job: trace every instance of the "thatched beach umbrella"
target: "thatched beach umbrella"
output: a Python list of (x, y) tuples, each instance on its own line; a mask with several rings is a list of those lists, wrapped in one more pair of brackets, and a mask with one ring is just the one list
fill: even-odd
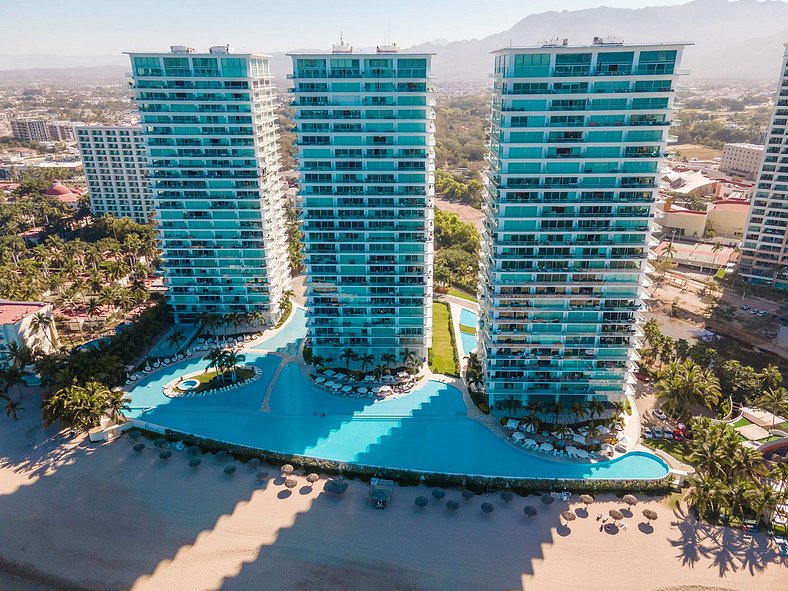
[(531, 517), (533, 517), (537, 515), (537, 510), (535, 507), (528, 505), (529, 506), (525, 506), (523, 510), (526, 516)]
[(172, 455), (172, 451), (168, 450), (163, 451), (159, 453), (159, 458), (163, 460), (168, 460)]
[(258, 471), (256, 474), (256, 478), (258, 482), (262, 481), (267, 479), (269, 475), (268, 472), (264, 471)]
[(464, 490), (463, 492), (462, 490), (462, 495), (465, 500), (468, 501), (474, 497), (475, 496), (472, 492), (468, 490)]
[(229, 465), (224, 468), (224, 473), (229, 476), (233, 474), (236, 470), (236, 467), (233, 465)]
[(642, 513), (643, 515), (649, 522), (657, 520), (658, 516), (658, 514), (654, 511), (650, 509), (644, 509)]
[(415, 499), (415, 503), (417, 507), (422, 508), (426, 507), (428, 504), (428, 500), (425, 496), (420, 496)]
[(502, 500), (508, 503), (508, 502), (512, 502), (514, 494), (509, 491), (505, 491), (500, 494)]
[(579, 501), (584, 504), (587, 510), (588, 506), (594, 503), (594, 498), (590, 495), (587, 494), (583, 494), (579, 496)]
[(319, 479), (320, 478), (318, 474), (314, 473), (311, 473), (306, 476), (306, 480), (310, 485), (316, 483)]
[(445, 491), (441, 489), (433, 489), (432, 494), (433, 498), (439, 501), (445, 497)]
[(572, 511), (566, 510), (561, 513), (561, 516), (567, 523), (575, 520), (576, 519), (576, 515)]
[(201, 463), (201, 459), (199, 458), (191, 458), (189, 462), (189, 466), (193, 468), (197, 468)]
[(216, 453), (215, 458), (216, 456), (217, 461), (221, 462), (225, 461), (228, 457), (228, 455), (226, 451), (220, 450), (220, 451)]
[(198, 456), (202, 454), (202, 449), (198, 446), (190, 446), (187, 450), (188, 455), (193, 456)]
[(541, 497), (541, 502), (546, 505), (549, 505), (553, 503), (555, 499), (554, 499), (552, 495), (548, 494), (543, 494)]
[(140, 452), (146, 448), (144, 447), (146, 447), (144, 443), (139, 443), (133, 446), (133, 450), (136, 452)]
[(129, 431), (128, 436), (129, 437), (133, 440), (137, 440), (140, 436), (141, 435), (140, 431), (136, 430), (133, 430)]
[(287, 478), (284, 483), (286, 488), (290, 489), (294, 489), (297, 485), (298, 483), (296, 479), (297, 478)]
[(622, 497), (623, 502), (625, 503), (631, 507), (635, 506), (638, 502), (638, 500), (634, 495), (630, 494), (627, 494)]
[(484, 513), (489, 514), (493, 512), (494, 510), (494, 506), (490, 503), (484, 502), (486, 503), (482, 503), (481, 508), (481, 509)]
[(459, 509), (460, 505), (459, 504), (456, 500), (448, 500), (446, 504), (447, 509), (448, 509), (453, 512)]
[(158, 438), (153, 442), (154, 446), (155, 446), (160, 448), (167, 444), (167, 440), (163, 438)]
[(294, 466), (293, 466), (289, 464), (286, 464), (281, 467), (281, 474), (286, 475), (292, 474), (295, 470)]
[(250, 469), (255, 470), (260, 466), (261, 462), (259, 458), (253, 458), (249, 460), (248, 464), (250, 468)]
[(620, 511), (615, 509), (610, 509), (608, 515), (613, 519), (617, 521), (623, 519), (623, 515)]

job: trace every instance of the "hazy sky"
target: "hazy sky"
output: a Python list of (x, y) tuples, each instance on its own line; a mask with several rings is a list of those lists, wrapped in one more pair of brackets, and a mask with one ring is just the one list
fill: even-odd
[(342, 29), (347, 42), (357, 46), (373, 46), (384, 42), (389, 26), (392, 41), (404, 47), (435, 39), (458, 40), (482, 37), (507, 29), (529, 14), (553, 10), (572, 10), (602, 6), (637, 8), (645, 6), (682, 4), (689, 0), (224, 0), (0, 0), (0, 14), (4, 23), (0, 37), (0, 55), (50, 54), (68, 56), (111, 55), (126, 51), (161, 51), (173, 44), (185, 44), (198, 48), (227, 43), (241, 51), (276, 51), (300, 48), (326, 49), (337, 40)]

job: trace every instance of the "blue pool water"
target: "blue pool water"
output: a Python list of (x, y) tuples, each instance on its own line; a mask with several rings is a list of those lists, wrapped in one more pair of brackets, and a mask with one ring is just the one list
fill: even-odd
[(460, 390), (436, 381), (429, 381), (406, 396), (374, 403), (368, 399), (345, 398), (327, 393), (313, 386), (296, 363), (286, 364), (273, 386), (269, 402), (270, 412), (260, 412), (267, 389), (280, 358), (275, 355), (250, 355), (247, 363), (253, 363), (263, 370), (263, 377), (249, 386), (226, 392), (191, 398), (167, 399), (161, 392), (161, 385), (172, 379), (172, 374), (193, 371), (202, 365), (196, 362), (177, 364), (165, 369), (166, 377), (149, 378), (132, 390), (132, 415), (142, 421), (217, 440), (272, 451), (368, 465), (423, 471), (510, 477), (618, 479), (656, 479), (667, 475), (667, 465), (653, 455), (635, 452), (613, 461), (596, 464), (572, 464), (528, 454), (504, 442), (485, 426), (466, 416), (466, 408)]
[(293, 311), (291, 316), (275, 335), (254, 347), (258, 350), (272, 351), (291, 355), (296, 355), (300, 346), (301, 341), (306, 334), (306, 324), (305, 309), (296, 307)]
[[(461, 347), (460, 356), (466, 356), (476, 348), (477, 344), (477, 334), (467, 334), (462, 332), (460, 333)], [(459, 319), (461, 325), (477, 327), (478, 317), (474, 312), (465, 308), (462, 308)]]

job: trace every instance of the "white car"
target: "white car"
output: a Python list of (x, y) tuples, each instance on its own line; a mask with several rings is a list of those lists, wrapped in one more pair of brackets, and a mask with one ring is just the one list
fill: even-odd
[(654, 409), (653, 413), (658, 419), (662, 420), (666, 420), (667, 418), (666, 414), (660, 409)]
[(649, 440), (653, 439), (653, 435), (652, 431), (650, 427), (646, 426), (645, 428), (644, 426), (644, 438), (648, 440)]

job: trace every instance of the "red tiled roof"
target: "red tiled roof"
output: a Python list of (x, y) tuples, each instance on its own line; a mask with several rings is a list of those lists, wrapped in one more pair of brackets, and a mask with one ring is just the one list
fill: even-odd
[(15, 324), (28, 315), (38, 312), (48, 304), (38, 302), (22, 302), (0, 301), (0, 324)]

